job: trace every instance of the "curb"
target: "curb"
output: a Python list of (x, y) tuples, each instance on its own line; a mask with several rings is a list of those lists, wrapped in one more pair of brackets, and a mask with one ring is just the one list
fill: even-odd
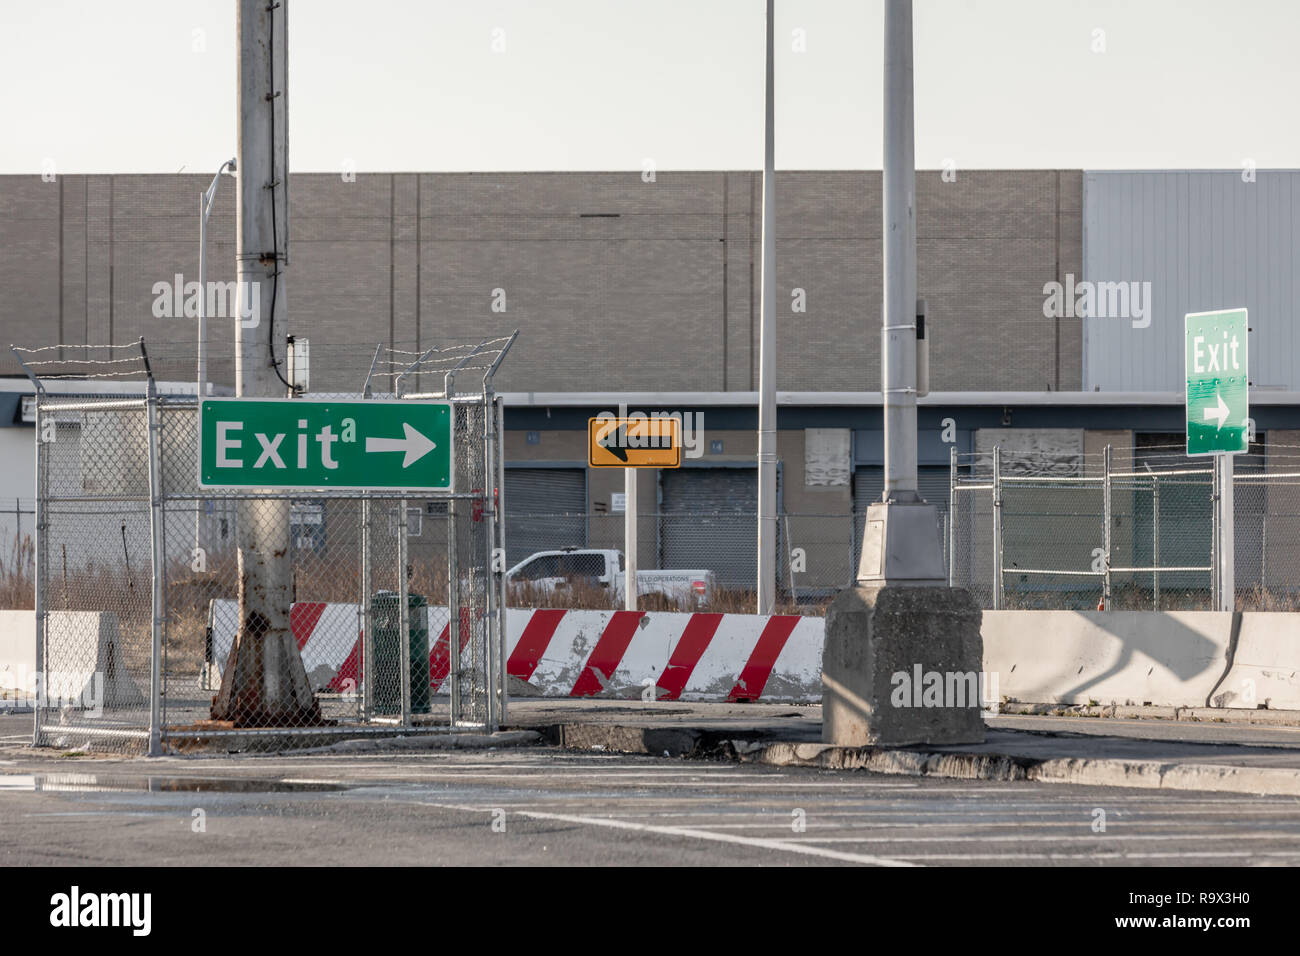
[(1300, 726), (1300, 711), (1290, 710), (1210, 708), (1201, 707), (1145, 706), (1111, 704), (1079, 705), (1002, 701), (997, 708), (1000, 715), (1085, 717), (1103, 719), (1141, 719), (1188, 722), (1242, 724), (1262, 726)]
[(1013, 755), (955, 753), (842, 747), (826, 744), (758, 744), (735, 741), (736, 760), (780, 767), (798, 766), (953, 779), (974, 779), (1003, 782), (1020, 781), (1092, 786), (1300, 796), (1300, 769), (1255, 767), (1101, 758), (1033, 758)]
[(1300, 769), (1101, 758), (1040, 758), (1009, 754), (971, 753), (862, 747), (845, 747), (817, 742), (796, 742), (738, 738), (735, 731), (708, 731), (690, 728), (656, 728), (566, 723), (536, 728), (547, 743), (565, 748), (693, 759), (723, 760), (777, 767), (803, 767), (946, 779), (1067, 784), (1104, 787), (1300, 796)]

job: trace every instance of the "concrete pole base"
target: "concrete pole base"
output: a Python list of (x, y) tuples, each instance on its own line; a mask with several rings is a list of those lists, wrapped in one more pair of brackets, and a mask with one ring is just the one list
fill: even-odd
[(941, 586), (859, 586), (841, 591), (827, 612), (822, 677), (823, 742), (839, 745), (896, 747), (919, 744), (962, 744), (983, 742), (985, 731), (980, 709), (985, 682), (982, 668), (981, 608), (966, 590)]

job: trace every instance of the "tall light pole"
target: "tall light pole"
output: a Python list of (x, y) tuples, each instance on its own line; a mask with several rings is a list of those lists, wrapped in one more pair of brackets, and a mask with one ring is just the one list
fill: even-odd
[(207, 286), (206, 258), (207, 226), (222, 174), (228, 170), (233, 174), (237, 170), (236, 159), (232, 158), (222, 165), (208, 187), (200, 196), (200, 244), (199, 277), (201, 296), (198, 327), (197, 366), (197, 388), (200, 399), (207, 395), (207, 356), (206, 352), (207, 326), (206, 304), (208, 299)]
[(884, 71), (883, 266), (884, 287), (881, 342), (884, 433), (884, 489), (881, 502), (868, 507), (858, 580), (875, 584), (923, 585), (946, 584), (936, 508), (919, 498), (917, 478), (917, 313), (912, 0), (885, 0)]
[(912, 0), (885, 0), (883, 227), (882, 389), (884, 397), (885, 487), (881, 500), (867, 508), (857, 586), (841, 591), (826, 611), (822, 666), (822, 741), (839, 746), (901, 747), (916, 744), (980, 743), (984, 738), (980, 693), (945, 701), (938, 707), (900, 707), (883, 676), (903, 665), (918, 673), (978, 673), (982, 666), (981, 609), (966, 590), (947, 586), (937, 509), (918, 496), (916, 415), (918, 303), (916, 297), (912, 71)]
[[(233, 157), (221, 166), (208, 187), (200, 196), (200, 246), (199, 269), (200, 300), (197, 339), (197, 396), (199, 401), (208, 395), (207, 378), (207, 311), (208, 291), (206, 262), (207, 226), (222, 174), (228, 170), (233, 174), (236, 169), (236, 161)], [(203, 504), (199, 502), (196, 506), (194, 529), (194, 545), (196, 556), (201, 548), (201, 532)]]
[(758, 459), (757, 597), (756, 613), (771, 614), (775, 603), (777, 518), (776, 510), (777, 448), (775, 386), (775, 315), (776, 299), (774, 205), (774, 0), (766, 0), (766, 79), (765, 83), (764, 162), (762, 185), (761, 264)]

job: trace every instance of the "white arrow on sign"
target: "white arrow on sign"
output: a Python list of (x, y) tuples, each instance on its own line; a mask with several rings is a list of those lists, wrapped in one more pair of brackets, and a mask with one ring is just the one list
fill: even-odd
[(402, 468), (406, 468), (436, 448), (436, 444), (421, 433), (408, 423), (403, 423), (405, 438), (390, 438), (366, 437), (366, 452), (387, 452), (400, 451), (405, 453)]
[(1217, 408), (1208, 408), (1203, 409), (1203, 417), (1206, 421), (1217, 419), (1216, 430), (1221, 429), (1227, 418), (1230, 413), (1228, 406), (1224, 402), (1220, 392), (1216, 389)]

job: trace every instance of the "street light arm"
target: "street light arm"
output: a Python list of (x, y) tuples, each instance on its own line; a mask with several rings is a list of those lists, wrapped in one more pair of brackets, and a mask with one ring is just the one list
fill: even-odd
[(218, 188), (221, 175), (228, 170), (233, 174), (236, 170), (236, 161), (233, 157), (221, 166), (208, 187), (203, 194), (203, 213), (205, 221), (210, 214), (211, 206)]

